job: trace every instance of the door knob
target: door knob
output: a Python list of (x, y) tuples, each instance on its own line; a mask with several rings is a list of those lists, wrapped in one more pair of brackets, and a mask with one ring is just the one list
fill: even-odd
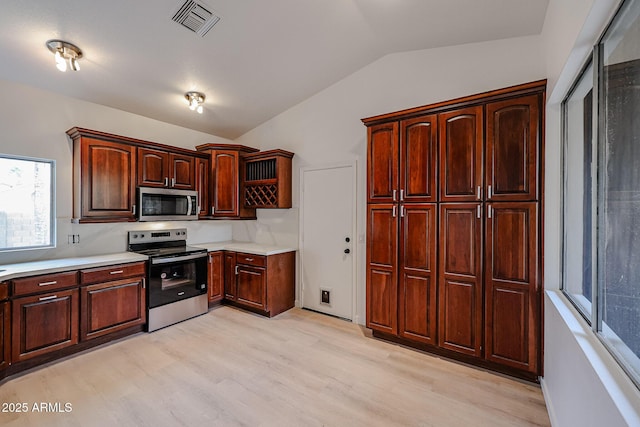
[(350, 252), (350, 248), (349, 250), (348, 248), (344, 250), (345, 255), (346, 254), (349, 254)]
[(347, 243), (350, 242), (350, 238), (348, 237), (346, 237), (345, 240)]

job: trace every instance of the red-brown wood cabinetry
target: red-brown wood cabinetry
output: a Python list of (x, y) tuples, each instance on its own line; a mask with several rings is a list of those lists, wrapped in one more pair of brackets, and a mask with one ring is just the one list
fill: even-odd
[(246, 208), (242, 200), (241, 193), (242, 183), (241, 179), (244, 169), (244, 155), (258, 151), (257, 149), (243, 146), (212, 144), (206, 144), (196, 147), (198, 151), (208, 154), (210, 170), (209, 174), (210, 186), (209, 192), (210, 198), (209, 214), (215, 218), (244, 219), (256, 219), (255, 208)]
[(136, 160), (136, 152), (135, 147), (131, 145), (97, 137), (81, 132), (74, 128), (68, 132), (74, 142), (74, 219), (80, 222), (106, 222), (135, 221)]
[(209, 283), (208, 300), (209, 304), (213, 304), (222, 300), (224, 296), (224, 284), (225, 274), (224, 251), (215, 251), (208, 254), (208, 271)]
[(195, 157), (187, 155), (149, 148), (143, 147), (138, 147), (138, 164), (137, 173), (139, 186), (158, 187), (182, 189), (192, 190), (195, 189)]
[(368, 128), (367, 208), (367, 325), (376, 335), (534, 380), (541, 374), (542, 320), (541, 278), (542, 258), (540, 239), (542, 234), (540, 214), (543, 141), (544, 80), (399, 112), (363, 119)]
[(11, 360), (11, 333), (10, 326), (11, 322), (10, 315), (11, 314), (10, 307), (10, 302), (8, 301), (9, 289), (9, 285), (6, 283), (0, 283), (0, 379), (4, 377), (4, 373), (10, 364)]

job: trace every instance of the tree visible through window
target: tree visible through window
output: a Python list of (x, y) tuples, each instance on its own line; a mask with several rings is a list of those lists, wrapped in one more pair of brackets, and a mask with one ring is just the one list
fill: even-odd
[(54, 232), (53, 219), (53, 175), (54, 165), (53, 161), (11, 157), (0, 155), (0, 250), (22, 249), (52, 246)]

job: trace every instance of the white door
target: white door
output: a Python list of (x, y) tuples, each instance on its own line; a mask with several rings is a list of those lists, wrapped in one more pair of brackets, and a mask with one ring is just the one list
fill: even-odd
[(301, 257), (302, 307), (352, 320), (354, 308), (354, 250), (357, 246), (354, 241), (355, 207), (355, 164), (318, 168), (302, 168), (301, 173), (301, 212), (300, 239)]

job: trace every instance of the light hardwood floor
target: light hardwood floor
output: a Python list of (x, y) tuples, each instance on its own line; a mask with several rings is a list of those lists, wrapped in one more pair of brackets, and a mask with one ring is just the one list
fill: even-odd
[[(0, 413), (0, 425), (15, 426), (385, 426), (549, 426), (549, 421), (540, 387), (371, 338), (363, 328), (349, 322), (295, 308), (271, 320), (223, 305), (197, 318), (148, 334), (141, 334), (56, 362), (0, 384), (0, 403), (25, 402), (29, 407), (29, 413)], [(71, 412), (61, 413), (32, 412), (32, 405), (41, 403), (71, 403)]]

